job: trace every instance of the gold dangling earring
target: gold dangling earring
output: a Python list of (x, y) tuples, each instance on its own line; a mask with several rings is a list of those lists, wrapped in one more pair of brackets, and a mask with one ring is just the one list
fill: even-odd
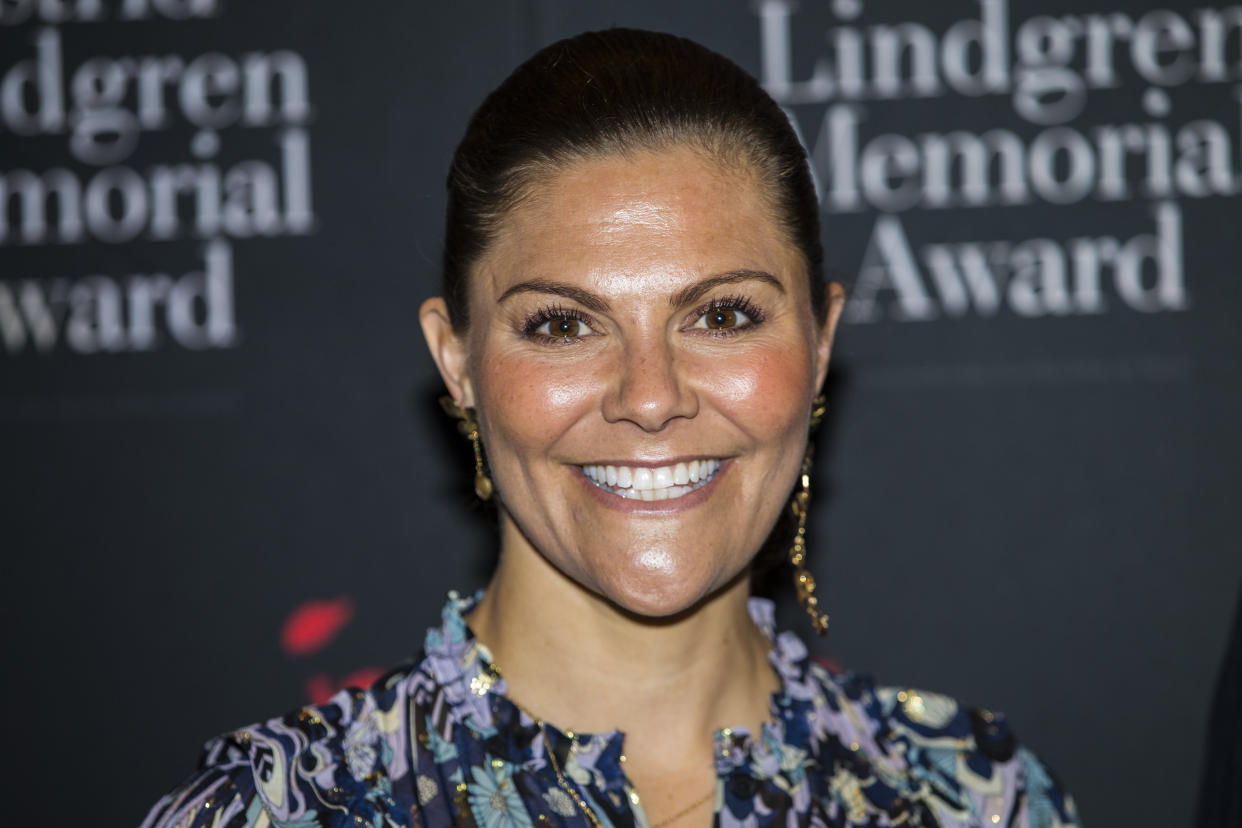
[[(810, 498), (810, 480), (814, 447), (809, 438), (801, 469), (797, 488), (789, 505), (797, 521), (796, 533), (790, 550), (789, 559), (794, 568), (794, 583), (799, 602), (810, 616), (815, 632), (820, 635), (826, 634), (830, 617), (819, 609), (815, 579), (806, 567), (806, 524)], [(826, 401), (822, 394), (813, 399), (809, 425), (809, 429), (812, 433), (821, 421), (826, 408)]]
[(448, 415), (458, 420), (457, 429), (472, 443), (475, 460), (474, 492), (483, 501), (488, 501), (493, 492), (493, 483), (485, 471), (477, 417), (474, 407), (461, 407), (451, 397), (446, 395), (439, 400), (442, 407)]

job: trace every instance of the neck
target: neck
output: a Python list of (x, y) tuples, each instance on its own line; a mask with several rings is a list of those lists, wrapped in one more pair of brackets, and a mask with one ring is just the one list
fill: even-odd
[(470, 616), (469, 623), (481, 642), (489, 648), (516, 704), (560, 729), (596, 733), (619, 729), (626, 734), (626, 752), (648, 766), (666, 764), (671, 768), (711, 761), (711, 732), (722, 727), (745, 727), (754, 733), (769, 716), (769, 696), (780, 684), (767, 662), (770, 641), (752, 622), (747, 609), (748, 579), (746, 571), (691, 609), (667, 620), (637, 618), (567, 578), (533, 550), (515, 549), (503, 543), (499, 567), (482, 601)]

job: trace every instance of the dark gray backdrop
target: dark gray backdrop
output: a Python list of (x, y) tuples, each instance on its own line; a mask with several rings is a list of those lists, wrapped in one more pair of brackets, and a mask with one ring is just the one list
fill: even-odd
[[(491, 523), (469, 496), (469, 454), (434, 406), (437, 383), (415, 322), (418, 303), (437, 289), (444, 170), (470, 111), (516, 62), (557, 37), (614, 24), (674, 30), (728, 54), (769, 83), (816, 152), (829, 259), (854, 296), (834, 360), (829, 420), (818, 462), (812, 553), (833, 627), (818, 649), (849, 667), (1007, 711), (1021, 736), (1059, 772), (1092, 827), (1189, 824), (1213, 684), (1239, 580), (1239, 372), (1242, 8), (1147, 2), (866, 2), (847, 0), (582, 3), (559, 0), (445, 4), (370, 4), (177, 0), (8, 0), (0, 8), (0, 425), (6, 441), (0, 488), (8, 822), (128, 824), (192, 769), (200, 742), (220, 731), (281, 711), (414, 652), (448, 589), (481, 585), (492, 553)], [(808, 629), (787, 601), (785, 622)]]

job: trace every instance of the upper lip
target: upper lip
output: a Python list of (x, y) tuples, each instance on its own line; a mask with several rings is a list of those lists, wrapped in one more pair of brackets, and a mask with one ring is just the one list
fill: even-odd
[(696, 454), (692, 455), (685, 455), (659, 460), (636, 460), (632, 459), (620, 460), (595, 460), (574, 464), (581, 466), (624, 466), (632, 468), (644, 467), (653, 469), (668, 466), (674, 466), (680, 463), (688, 463), (693, 461), (714, 460), (725, 460), (723, 456), (711, 454)]

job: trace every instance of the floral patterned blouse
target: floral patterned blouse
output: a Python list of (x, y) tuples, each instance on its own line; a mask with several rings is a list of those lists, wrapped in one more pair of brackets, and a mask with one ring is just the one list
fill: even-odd
[[(422, 657), (379, 678), (369, 690), (345, 689), (326, 703), (229, 733), (207, 743), (199, 772), (154, 805), (143, 826), (295, 826), (302, 828), (337, 826), (465, 826), (477, 828), (648, 828), (640, 799), (622, 771), (622, 733), (573, 734), (536, 721), (507, 698), (505, 683), (463, 620), (477, 600), (450, 594), (441, 626), (427, 632)], [(756, 736), (735, 728), (714, 733), (717, 777), (714, 824), (722, 826), (877, 826), (1053, 828), (1078, 824), (1073, 804), (1040, 760), (1018, 743), (1000, 713), (963, 708), (947, 697), (917, 690), (881, 687), (860, 676), (830, 672), (809, 658), (806, 646), (792, 633), (773, 634), (773, 605), (752, 598), (751, 616), (774, 642), (770, 658), (783, 686), (772, 698), (771, 719)]]

